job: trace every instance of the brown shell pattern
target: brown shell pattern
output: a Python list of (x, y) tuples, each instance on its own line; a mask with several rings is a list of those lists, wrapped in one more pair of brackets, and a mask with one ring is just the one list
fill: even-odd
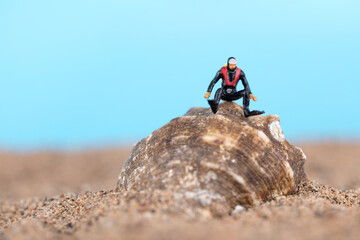
[(123, 167), (117, 185), (120, 190), (151, 191), (166, 191), (174, 193), (179, 202), (191, 200), (191, 204), (199, 207), (222, 208), (229, 212), (241, 208), (247, 208), (271, 200), (278, 196), (293, 194), (296, 192), (298, 183), (306, 178), (304, 167), (305, 156), (301, 149), (291, 144), (285, 139), (280, 126), (279, 117), (275, 115), (244, 117), (242, 107), (233, 102), (222, 102), (216, 115), (208, 108), (191, 108), (184, 116), (173, 119), (169, 123), (154, 131), (151, 135), (137, 143)]

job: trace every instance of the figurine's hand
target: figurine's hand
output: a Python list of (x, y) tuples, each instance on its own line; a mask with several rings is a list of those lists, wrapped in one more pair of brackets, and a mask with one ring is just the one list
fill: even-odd
[(257, 99), (254, 95), (250, 94), (249, 96), (252, 100), (257, 101)]
[(206, 99), (210, 97), (211, 93), (209, 92), (207, 92), (204, 97)]

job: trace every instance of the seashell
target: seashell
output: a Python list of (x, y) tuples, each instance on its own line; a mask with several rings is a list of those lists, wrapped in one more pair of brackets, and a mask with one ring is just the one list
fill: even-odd
[(300, 181), (306, 178), (304, 167), (305, 156), (301, 149), (290, 144), (285, 138), (280, 125), (279, 117), (276, 115), (244, 117), (243, 108), (234, 102), (222, 102), (216, 115), (208, 108), (191, 108), (184, 116), (173, 119), (169, 123), (154, 131), (151, 135), (137, 143), (122, 168), (117, 185), (120, 190), (151, 191), (160, 190), (169, 191), (175, 194), (178, 200), (184, 200), (192, 199), (192, 205), (212, 208), (217, 204), (227, 212), (239, 209), (251, 207), (273, 199), (278, 196), (294, 194)]

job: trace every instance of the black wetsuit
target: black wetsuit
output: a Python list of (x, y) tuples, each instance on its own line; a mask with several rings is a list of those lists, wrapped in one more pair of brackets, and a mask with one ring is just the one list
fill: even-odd
[[(221, 88), (217, 89), (213, 102), (213, 104), (218, 105), (221, 99), (224, 100), (228, 101), (239, 100), (237, 99), (243, 98), (243, 104), (244, 110), (249, 108), (250, 97), (251, 91), (248, 83), (244, 73), (241, 69), (241, 72), (239, 78), (244, 86), (244, 90), (236, 91), (236, 86), (238, 82), (237, 82), (235, 86), (227, 86), (222, 73), (220, 69), (211, 82), (208, 88), (208, 92), (211, 92), (214, 86), (218, 81), (221, 77), (223, 79)], [(237, 66), (234, 70), (227, 68), (230, 83), (231, 82), (233, 82), (235, 77), (236, 71)]]

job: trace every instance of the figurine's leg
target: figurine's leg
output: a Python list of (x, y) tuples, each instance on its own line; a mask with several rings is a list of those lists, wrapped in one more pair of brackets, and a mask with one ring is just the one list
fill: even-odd
[(222, 88), (221, 88), (217, 89), (217, 90), (214, 97), (214, 102), (217, 104), (219, 104), (220, 101), (222, 96), (223, 91)]
[(250, 111), (249, 108), (250, 101), (250, 97), (248, 92), (244, 91), (243, 96), (243, 105), (244, 113), (245, 117), (256, 115), (259, 115), (264, 113), (264, 111), (260, 111), (256, 110)]
[(218, 106), (221, 99), (222, 93), (222, 88), (219, 88), (216, 92), (214, 98), (214, 100), (208, 100), (208, 102), (211, 108), (213, 113), (216, 114), (217, 110), (218, 110)]
[(237, 100), (245, 96), (245, 90), (240, 90), (242, 91), (238, 91), (233, 94), (232, 100)]
[(249, 111), (250, 98), (248, 93), (246, 93), (245, 89), (242, 94), (243, 94), (243, 103), (244, 113), (246, 112), (250, 112)]

